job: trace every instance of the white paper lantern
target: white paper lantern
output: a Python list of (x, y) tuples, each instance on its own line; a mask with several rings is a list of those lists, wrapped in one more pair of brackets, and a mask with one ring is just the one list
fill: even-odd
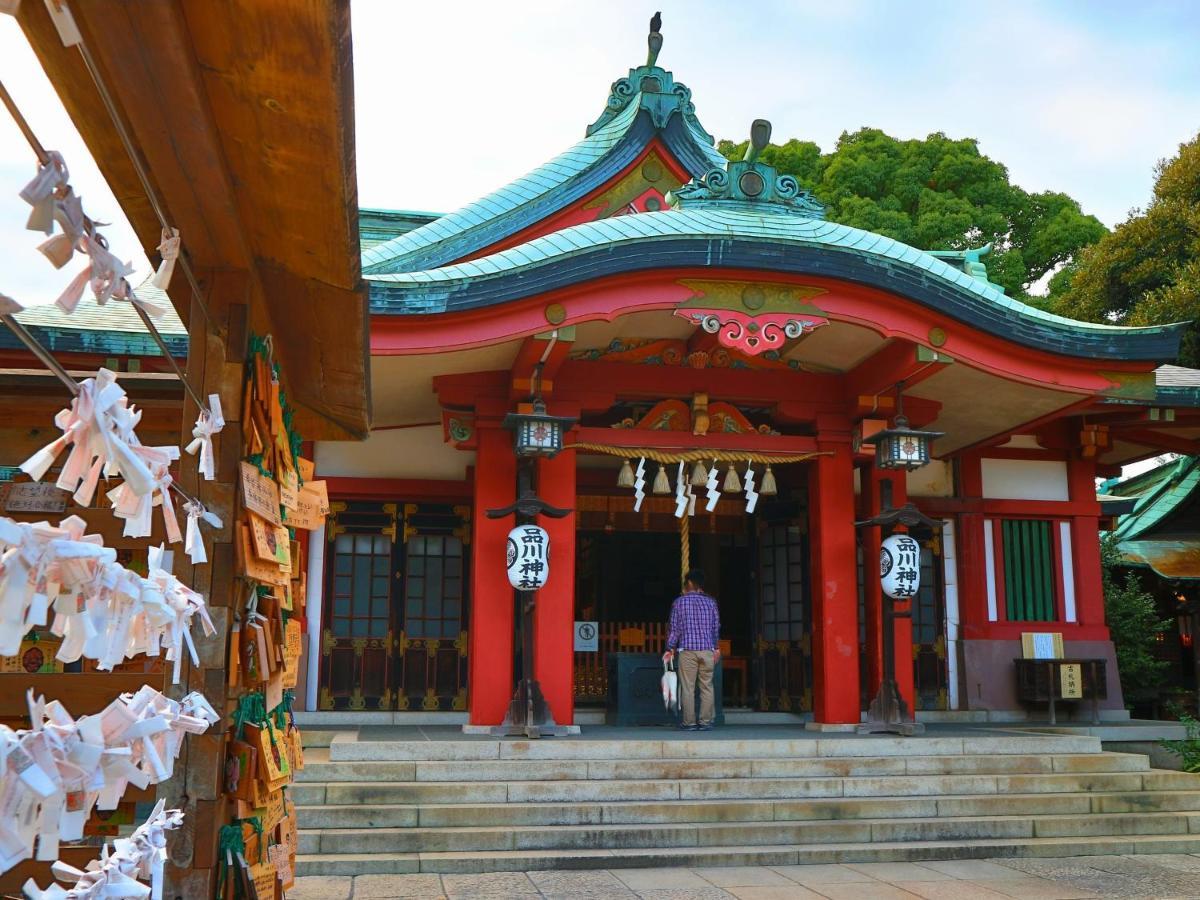
[(507, 573), (509, 582), (514, 589), (525, 591), (536, 591), (546, 584), (549, 572), (549, 535), (543, 528), (533, 525), (523, 525), (510, 530), (507, 541)]
[(907, 534), (892, 535), (882, 542), (880, 554), (880, 572), (882, 591), (891, 598), (906, 600), (915, 597), (920, 587), (920, 544)]

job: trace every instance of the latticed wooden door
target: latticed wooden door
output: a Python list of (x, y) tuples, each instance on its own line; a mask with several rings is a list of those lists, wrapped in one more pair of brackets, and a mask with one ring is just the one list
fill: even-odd
[(320, 708), (359, 710), (446, 710), (466, 708), (467, 541), (469, 537), (469, 508), (432, 504), (404, 504), (356, 501), (332, 504), (333, 514), (329, 520), (322, 644)]
[(797, 524), (768, 524), (760, 530), (758, 548), (758, 633), (756, 643), (756, 665), (758, 672), (757, 698), (759, 710), (807, 711), (812, 709), (811, 608), (809, 595), (807, 537)]
[(944, 573), (941, 538), (939, 533), (930, 537), (918, 538), (921, 546), (921, 561), (920, 588), (912, 603), (912, 624), (915, 707), (922, 710), (948, 710), (948, 668), (946, 656)]

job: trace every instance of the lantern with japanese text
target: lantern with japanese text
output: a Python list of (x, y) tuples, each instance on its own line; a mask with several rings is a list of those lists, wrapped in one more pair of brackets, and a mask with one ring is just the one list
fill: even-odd
[(883, 541), (880, 553), (880, 572), (882, 591), (889, 597), (900, 600), (908, 600), (916, 596), (920, 586), (920, 559), (921, 551), (919, 543), (907, 534), (898, 534), (889, 537)]
[(546, 584), (549, 571), (549, 535), (544, 529), (535, 525), (521, 525), (511, 530), (508, 535), (507, 544), (507, 573), (509, 582), (513, 588), (523, 591), (536, 591)]

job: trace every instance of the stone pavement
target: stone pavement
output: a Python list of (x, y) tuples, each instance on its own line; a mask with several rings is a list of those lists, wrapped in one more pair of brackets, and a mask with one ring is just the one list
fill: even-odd
[(917, 900), (1013, 900), (1074, 900), (1098, 897), (1145, 898), (1200, 898), (1200, 855), (1167, 854), (1131, 856), (1096, 856), (1042, 859), (969, 860), (762, 867), (619, 869), (608, 871), (537, 871), (525, 873), (316, 876), (298, 878), (287, 900), (392, 900), (396, 898), (561, 898), (565, 900), (707, 900), (726, 897), (741, 900), (783, 900), (787, 898), (828, 898), (832, 900)]

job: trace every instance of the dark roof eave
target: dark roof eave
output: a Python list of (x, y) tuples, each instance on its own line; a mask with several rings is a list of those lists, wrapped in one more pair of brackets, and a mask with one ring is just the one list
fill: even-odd
[(747, 269), (795, 275), (818, 276), (854, 282), (898, 294), (990, 334), (1019, 342), (1036, 349), (1070, 357), (1161, 362), (1176, 358), (1186, 322), (1131, 331), (1074, 329), (1068, 325), (1036, 318), (988, 300), (903, 261), (824, 247), (800, 246), (792, 242), (755, 239), (683, 236), (653, 239), (654, 253), (647, 253), (644, 242), (632, 241), (589, 247), (550, 260), (494, 274), (454, 280), (404, 285), (368, 279), (371, 315), (422, 315), (451, 313), (490, 308), (603, 277), (649, 270), (709, 268)]
[[(51, 328), (27, 324), (26, 329), (50, 352), (96, 354), (118, 356), (149, 357), (162, 357), (160, 350), (149, 333), (91, 329)], [(162, 338), (172, 356), (181, 359), (186, 358), (188, 350), (188, 336), (184, 334), (163, 334)], [(25, 346), (7, 328), (0, 328), (0, 350), (26, 350)]]

